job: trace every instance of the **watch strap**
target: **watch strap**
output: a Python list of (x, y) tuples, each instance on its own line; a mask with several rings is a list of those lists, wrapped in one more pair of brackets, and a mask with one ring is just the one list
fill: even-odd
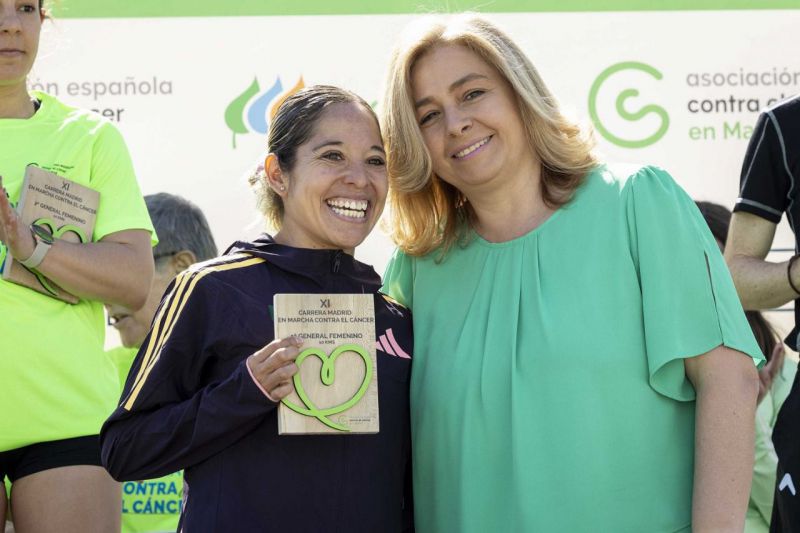
[(45, 241), (37, 237), (35, 233), (33, 234), (36, 245), (34, 250), (30, 257), (24, 260), (18, 260), (20, 264), (29, 269), (34, 269), (40, 265), (44, 259), (52, 244)]

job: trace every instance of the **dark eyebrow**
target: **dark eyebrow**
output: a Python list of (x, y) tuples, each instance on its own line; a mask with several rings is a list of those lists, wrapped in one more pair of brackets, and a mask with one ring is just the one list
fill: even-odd
[[(471, 81), (478, 79), (483, 79), (488, 80), (488, 77), (484, 75), (476, 73), (471, 73), (462, 77), (455, 81), (449, 86), (448, 91), (453, 92), (461, 86)], [(414, 103), (415, 108), (418, 108), (429, 103), (432, 100), (430, 96), (419, 100)]]
[[(316, 152), (321, 149), (328, 146), (341, 146), (344, 144), (342, 141), (328, 140), (312, 148), (312, 151)], [(384, 148), (378, 145), (374, 145), (370, 147), (371, 150), (375, 150), (385, 154)]]
[(331, 145), (335, 146), (339, 146), (343, 145), (343, 141), (327, 140), (312, 148), (312, 151), (316, 152), (317, 151), (324, 147)]

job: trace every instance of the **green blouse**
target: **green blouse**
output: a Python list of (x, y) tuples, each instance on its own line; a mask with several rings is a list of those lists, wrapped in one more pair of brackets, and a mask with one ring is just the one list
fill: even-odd
[(764, 360), (752, 335), (719, 249), (691, 199), (664, 170), (652, 167), (620, 169), (600, 166), (586, 178), (573, 200), (528, 234), (504, 243), (489, 243), (475, 234), (467, 245), (453, 248), (439, 264), (435, 254), (415, 259), (397, 251), (386, 272), (384, 291), (414, 310), (415, 348), (411, 387), (416, 527), (419, 533), (552, 531), (589, 532), (667, 532), (690, 531), (694, 441), (695, 391), (685, 375), (683, 359), (704, 353), (722, 344), (747, 354), (759, 364)]

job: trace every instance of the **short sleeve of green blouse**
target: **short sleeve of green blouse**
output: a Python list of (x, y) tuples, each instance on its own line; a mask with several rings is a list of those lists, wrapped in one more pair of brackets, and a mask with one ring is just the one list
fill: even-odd
[(626, 212), (632, 255), (638, 271), (641, 290), (650, 384), (658, 393), (682, 401), (694, 400), (695, 392), (685, 374), (683, 359), (702, 354), (722, 344), (748, 355), (760, 366), (764, 360), (746, 320), (729, 272), (716, 242), (695, 204), (664, 170), (646, 166), (628, 180), (623, 191), (626, 195)]
[(152, 245), (156, 245), (158, 241), (150, 220), (139, 186), (135, 177), (132, 162), (125, 142), (118, 130), (108, 122), (100, 125), (92, 154), (91, 171), (91, 187), (100, 192), (100, 203), (95, 224), (94, 240), (99, 240), (110, 233), (130, 229), (142, 229), (150, 232)]
[(413, 270), (414, 266), (412, 258), (408, 256), (398, 248), (394, 253), (388, 265), (384, 274), (384, 283), (382, 288), (382, 292), (388, 295), (409, 309), (412, 308), (413, 300)]

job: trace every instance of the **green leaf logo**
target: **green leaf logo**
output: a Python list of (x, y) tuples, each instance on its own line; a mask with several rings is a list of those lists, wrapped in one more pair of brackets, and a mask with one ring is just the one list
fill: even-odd
[(245, 134), (249, 132), (244, 122), (243, 117), (244, 108), (252, 97), (259, 92), (260, 88), (256, 77), (250, 86), (230, 103), (225, 111), (225, 120), (226, 124), (232, 132), (233, 136), (232, 140), (233, 148), (236, 148), (236, 134)]

